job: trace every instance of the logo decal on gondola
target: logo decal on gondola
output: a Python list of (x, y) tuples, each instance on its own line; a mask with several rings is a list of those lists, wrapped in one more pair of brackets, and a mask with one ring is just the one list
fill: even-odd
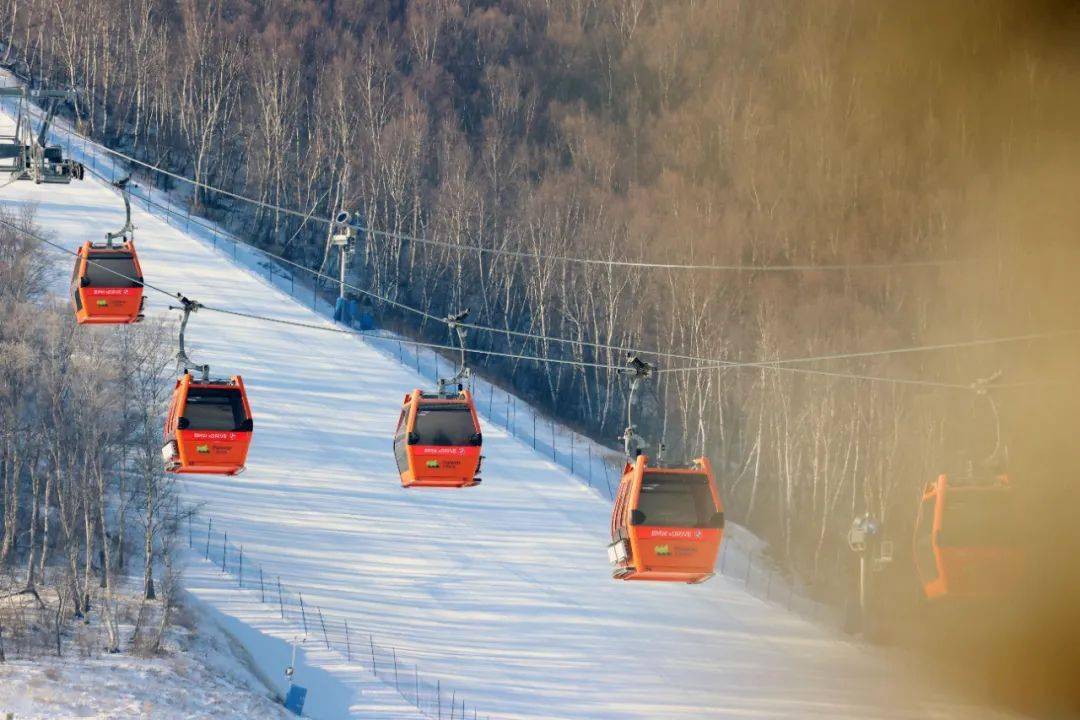
[(138, 288), (89, 288), (89, 293), (91, 296), (114, 295), (130, 295), (135, 294)]
[(197, 431), (192, 433), (192, 438), (196, 440), (223, 440), (232, 441), (237, 439), (237, 434), (234, 432), (199, 432)]
[(96, 305), (99, 307), (106, 307), (108, 304), (106, 300), (97, 300)]
[(693, 537), (691, 529), (654, 528), (650, 532), (650, 537), (657, 538), (684, 538), (689, 539)]
[(660, 556), (667, 556), (671, 554), (671, 549), (669, 545), (656, 545), (655, 550), (656, 554)]
[(419, 448), (419, 453), (426, 455), (450, 455), (465, 456), (467, 448), (463, 447), (435, 446), (424, 446)]
[(197, 445), (195, 450), (199, 453), (208, 454), (210, 451), (209, 445), (205, 444), (203, 445)]
[(437, 460), (428, 460), (426, 464), (426, 467), (431, 468), (438, 468), (439, 466), (439, 461)]

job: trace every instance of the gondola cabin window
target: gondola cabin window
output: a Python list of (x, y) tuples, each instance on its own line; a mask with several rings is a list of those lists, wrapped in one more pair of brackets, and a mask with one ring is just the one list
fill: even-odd
[(101, 255), (91, 255), (87, 264), (85, 277), (91, 287), (111, 287), (115, 288), (138, 287), (142, 285), (137, 278), (138, 274), (131, 254), (110, 253)]
[(651, 526), (701, 528), (710, 527), (715, 510), (708, 477), (703, 474), (669, 474), (647, 471), (643, 477), (637, 509), (645, 516), (639, 524)]
[(977, 489), (971, 490), (954, 489), (945, 496), (945, 508), (938, 537), (938, 545), (945, 547), (997, 547), (1014, 545), (1015, 541), (1011, 528), (1015, 525), (1012, 509), (1012, 497), (1008, 492), (994, 489)]
[(416, 441), (412, 444), (434, 446), (466, 446), (475, 444), (474, 439), (477, 433), (469, 407), (464, 404), (441, 404), (426, 407), (422, 406), (418, 409), (415, 425)]
[(222, 388), (199, 388), (193, 385), (188, 392), (183, 415), (188, 420), (188, 428), (201, 430), (238, 431), (242, 430), (246, 419), (240, 389)]

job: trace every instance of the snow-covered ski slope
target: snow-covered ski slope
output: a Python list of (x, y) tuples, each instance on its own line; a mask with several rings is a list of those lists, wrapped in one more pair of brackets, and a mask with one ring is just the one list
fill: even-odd
[[(189, 352), (197, 362), (209, 362), (215, 374), (242, 373), (249, 391), (256, 429), (246, 473), (236, 477), (187, 477), (183, 487), (252, 559), (326, 611), (357, 619), (383, 644), (466, 698), (470, 707), (494, 718), (830, 718), (987, 718), (995, 715), (922, 680), (896, 656), (844, 641), (746, 593), (735, 583), (720, 576), (701, 586), (622, 583), (610, 579), (606, 556), (609, 505), (574, 478), (492, 424), (484, 424), (484, 484), (465, 490), (402, 490), (397, 479), (390, 440), (402, 398), (421, 378), (361, 339), (201, 311), (188, 328)], [(146, 281), (212, 305), (303, 322), (327, 322), (215, 249), (136, 209), (136, 240)], [(36, 202), (39, 223), (55, 239), (71, 249), (123, 224), (122, 204), (115, 192), (91, 178), (68, 186), (37, 186), (23, 181), (0, 189), (0, 205)], [(147, 314), (166, 315), (167, 297), (148, 291)], [(56, 253), (59, 292), (70, 271), (70, 258)]]

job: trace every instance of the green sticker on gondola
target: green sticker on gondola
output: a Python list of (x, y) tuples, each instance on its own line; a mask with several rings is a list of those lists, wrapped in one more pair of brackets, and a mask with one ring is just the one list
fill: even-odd
[(427, 468), (438, 468), (439, 466), (439, 461), (435, 460), (428, 460), (426, 464)]
[(208, 443), (203, 445), (196, 446), (196, 452), (201, 453), (208, 454), (210, 451)]
[(108, 303), (107, 302), (106, 300), (97, 300), (97, 303), (96, 303), (98, 307), (106, 307)]
[(667, 556), (671, 554), (670, 545), (657, 545), (655, 549), (656, 554), (662, 556)]

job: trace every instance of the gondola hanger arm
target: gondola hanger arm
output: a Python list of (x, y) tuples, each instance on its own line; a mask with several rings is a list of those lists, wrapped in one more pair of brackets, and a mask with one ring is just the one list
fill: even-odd
[(185, 331), (191, 313), (195, 312), (204, 305), (177, 292), (176, 296), (180, 303), (179, 307), (170, 305), (169, 310), (177, 309), (183, 311), (183, 318), (181, 322), (179, 333), (179, 348), (176, 356), (178, 373), (182, 374), (191, 370), (195, 370), (201, 373), (203, 382), (209, 382), (209, 364), (200, 365), (193, 362), (187, 354), (185, 347)]

